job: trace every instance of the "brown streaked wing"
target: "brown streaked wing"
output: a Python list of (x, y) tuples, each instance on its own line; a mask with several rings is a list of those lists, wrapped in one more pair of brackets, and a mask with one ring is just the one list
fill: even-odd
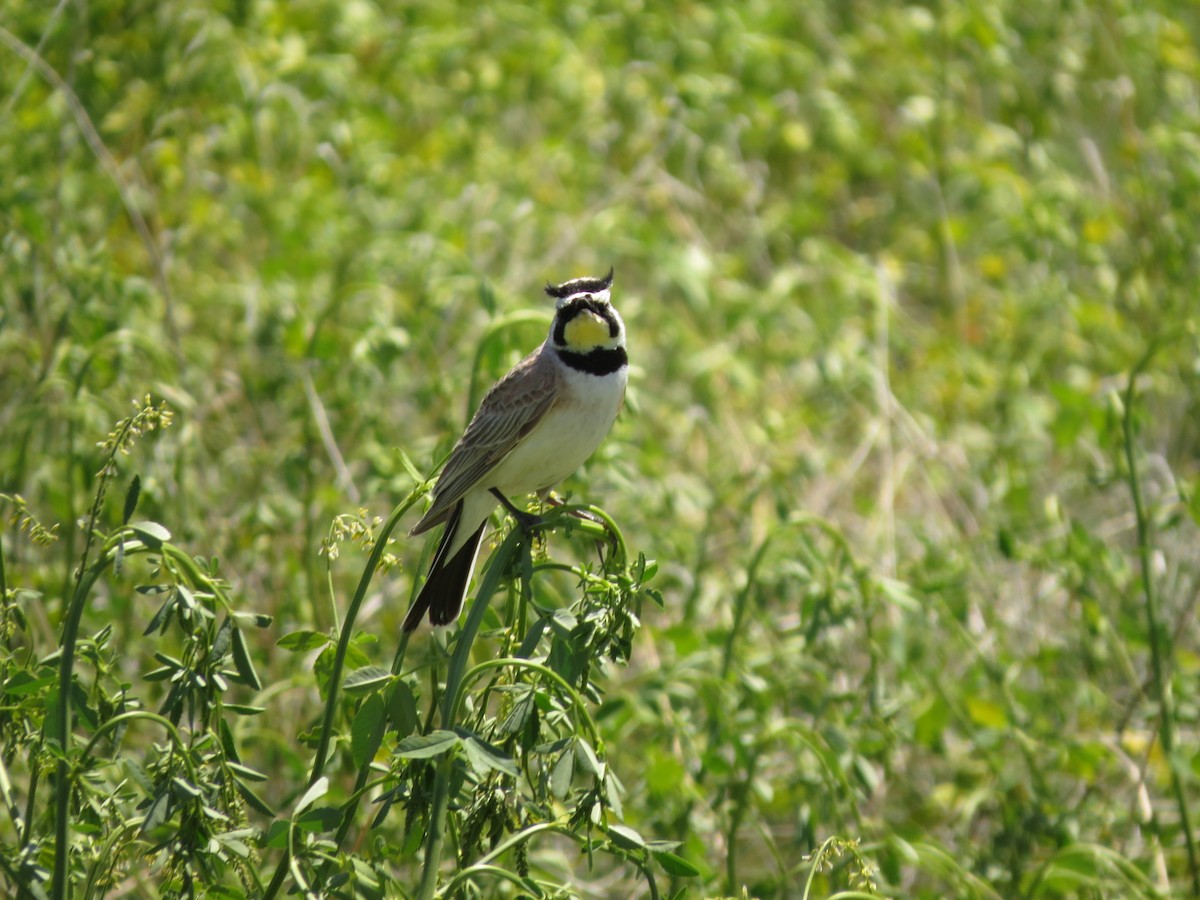
[(458, 501), (489, 471), (494, 467), (527, 435), (553, 404), (561, 377), (551, 355), (538, 350), (519, 363), (491, 388), (454, 449), (434, 489), (434, 503), (410, 533), (418, 534), (443, 521)]

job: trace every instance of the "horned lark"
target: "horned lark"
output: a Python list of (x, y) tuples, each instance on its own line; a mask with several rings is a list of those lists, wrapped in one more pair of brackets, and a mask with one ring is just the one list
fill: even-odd
[(428, 610), (431, 623), (437, 627), (455, 622), (460, 614), (486, 524), (498, 502), (520, 516), (507, 497), (535, 492), (543, 494), (585, 462), (607, 434), (622, 404), (628, 379), (624, 323), (609, 301), (613, 272), (603, 278), (583, 277), (544, 288), (558, 302), (547, 340), (491, 387), (453, 451), (433, 491), (433, 505), (412, 530), (414, 536), (444, 522), (445, 528), (426, 581), (402, 624), (405, 631), (415, 630)]

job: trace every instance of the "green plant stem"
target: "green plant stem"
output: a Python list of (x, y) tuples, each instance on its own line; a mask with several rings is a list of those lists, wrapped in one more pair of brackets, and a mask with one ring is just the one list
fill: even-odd
[(771, 536), (767, 536), (760, 545), (747, 568), (746, 583), (733, 602), (733, 622), (726, 636), (722, 657), (721, 678), (727, 680), (734, 658), (734, 648), (746, 615), (750, 595), (757, 582), (757, 571), (771, 542)]
[[(423, 487), (414, 491), (394, 509), (378, 534), (354, 594), (347, 608), (345, 619), (341, 627), (327, 690), (327, 696), (318, 743), (309, 780), (305, 788), (310, 787), (322, 776), (331, 742), (345, 660), (357, 617), (372, 579), (386, 549), (388, 539), (402, 517), (417, 501), (424, 492)], [(292, 855), (290, 838), (288, 848), (263, 896), (268, 899), (276, 896), (291, 868)]]
[(119, 826), (106, 835), (103, 850), (94, 860), (83, 887), (83, 894), (85, 898), (104, 896), (104, 892), (97, 886), (103, 877), (98, 870), (106, 868), (110, 875), (117, 861), (117, 848), (120, 841), (127, 835), (139, 829), (143, 819), (134, 818), (125, 821)]
[[(57, 900), (63, 900), (67, 895), (67, 867), (69, 852), (69, 816), (72, 779), (69, 760), (71, 709), (71, 688), (78, 632), (87, 594), (108, 563), (108, 559), (102, 559), (86, 570), (81, 569), (72, 598), (68, 606), (62, 637), (57, 704), (54, 727), (60, 741), (60, 754), (56, 769), (55, 800), (55, 854), (52, 896)], [(89, 529), (94, 527), (94, 517)]]
[(547, 822), (530, 826), (498, 843), (495, 847), (476, 861), (475, 865), (486, 865), (514, 847), (529, 840), (534, 836), (542, 832), (552, 832), (560, 834), (567, 838), (579, 840), (570, 830), (554, 822)]
[[(449, 664), (441, 711), (441, 727), (448, 730), (452, 728), (454, 715), (458, 705), (458, 697), (467, 669), (471, 648), (480, 628), (491, 597), (498, 589), (500, 583), (518, 546), (527, 549), (525, 531), (514, 527), (492, 555), (482, 583), (459, 636)], [(425, 853), (420, 884), (417, 893), (418, 900), (432, 900), (436, 892), (438, 872), (445, 838), (446, 822), (453, 757), (449, 753), (440, 759), (436, 769)], [(548, 527), (549, 520), (544, 520), (533, 528)]]
[[(612, 539), (616, 553), (617, 560), (622, 566), (628, 561), (628, 553), (627, 546), (622, 533), (615, 520), (602, 509), (593, 505), (585, 504), (583, 505), (563, 505), (557, 508), (561, 514), (569, 514), (578, 519), (574, 526), (590, 534), (594, 533), (592, 529), (598, 524), (603, 528), (603, 534), (596, 534), (597, 537), (604, 536)], [(589, 521), (588, 516), (597, 521)], [(579, 517), (579, 513), (587, 514)]]
[[(368, 783), (375, 755), (382, 744), (386, 729), (380, 729), (365, 754), (365, 759), (357, 774), (351, 796), (343, 807), (341, 821), (335, 836), (335, 849), (340, 850), (353, 824), (354, 818)], [(402, 632), (399, 645), (392, 664), (392, 675), (398, 675), (401, 670), (410, 636), (410, 632)], [(388, 690), (390, 698), (390, 691), (395, 690), (395, 684)]]
[(473, 880), (476, 876), (488, 875), (498, 880), (510, 882), (519, 889), (525, 888), (524, 880), (512, 872), (498, 866), (475, 864), (455, 874), (442, 893), (446, 896), (450, 896), (461, 884)]
[(1136, 383), (1158, 347), (1153, 342), (1130, 373), (1125, 393), (1122, 420), (1125, 459), (1128, 469), (1128, 482), (1136, 519), (1138, 552), (1152, 667), (1152, 676), (1159, 709), (1160, 739), (1169, 770), (1187, 853), (1193, 896), (1200, 897), (1200, 861), (1192, 828), (1189, 802), (1175, 753), (1174, 708), (1167, 657), (1172, 651), (1164, 646), (1157, 591), (1152, 572), (1152, 522), (1146, 511), (1142, 496), (1134, 444), (1133, 410), (1136, 399)]
[(32, 764), (31, 769), (24, 819), (24, 827), (21, 833), (21, 844), (28, 844), (32, 831), (36, 802), (42, 769), (38, 765)]
[(732, 895), (736, 889), (737, 835), (746, 813), (760, 755), (757, 746), (750, 756), (746, 769), (745, 776), (740, 783), (733, 786), (733, 808), (730, 814), (726, 839), (726, 893)]
[(378, 535), (356, 590), (347, 609), (345, 620), (342, 625), (328, 684), (327, 697), (317, 749), (314, 759), (312, 771), (307, 786), (311, 786), (322, 774), (327, 761), (328, 749), (332, 739), (333, 723), (336, 713), (342, 673), (358, 613), (364, 600), (371, 581), (386, 548), (388, 538), (402, 517), (416, 500), (418, 495), (414, 494), (394, 509)]
[(437, 879), (447, 823), (449, 792), (449, 783), (453, 767), (453, 754), (445, 754), (439, 759), (435, 771), (434, 787), (432, 795), (425, 854), (417, 896), (420, 900), (433, 900), (437, 886)]

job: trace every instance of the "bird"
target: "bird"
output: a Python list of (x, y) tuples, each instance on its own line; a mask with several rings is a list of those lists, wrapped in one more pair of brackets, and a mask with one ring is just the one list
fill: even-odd
[(434, 487), (431, 506), (409, 533), (415, 536), (444, 523), (444, 529), (426, 579), (403, 622), (403, 631), (412, 633), (427, 616), (433, 626), (445, 626), (458, 621), (485, 529), (495, 507), (500, 503), (526, 528), (536, 517), (518, 510), (507, 498), (537, 492), (543, 499), (553, 486), (574, 472), (596, 449), (608, 433), (624, 401), (628, 375), (625, 323), (611, 302), (612, 267), (605, 277), (583, 277), (545, 286), (545, 293), (556, 300), (555, 311), (547, 339), (491, 387), (452, 452)]

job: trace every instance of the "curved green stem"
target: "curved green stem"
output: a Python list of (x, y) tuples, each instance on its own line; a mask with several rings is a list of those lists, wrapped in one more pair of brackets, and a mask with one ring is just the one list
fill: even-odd
[(318, 745), (308, 786), (314, 784), (323, 773), (333, 730), (333, 721), (336, 715), (341, 677), (357, 616), (375, 572), (386, 549), (388, 538), (402, 517), (421, 495), (421, 491), (416, 491), (394, 509), (378, 534), (355, 593), (350, 602), (341, 628), (331, 671)]
[(524, 880), (515, 873), (498, 866), (475, 864), (456, 873), (443, 890), (439, 892), (440, 896), (451, 896), (459, 885), (472, 880), (475, 876), (489, 875), (498, 880), (507, 881), (520, 888), (525, 888)]
[(725, 644), (722, 656), (721, 673), (722, 680), (727, 678), (734, 658), (734, 646), (741, 631), (749, 603), (749, 597), (756, 583), (757, 572), (771, 543), (771, 534), (761, 542), (747, 569), (745, 584), (733, 601), (733, 622), (726, 636)]
[(486, 661), (478, 664), (468, 671), (463, 678), (462, 689), (452, 705), (451, 715), (457, 715), (459, 701), (465, 692), (467, 683), (490, 669), (508, 666), (535, 671), (557, 683), (570, 698), (573, 706), (581, 715), (594, 745), (600, 745), (600, 739), (596, 726), (581, 697), (561, 675), (546, 666), (523, 658), (505, 657)]
[[(393, 510), (378, 534), (354, 595), (349, 603), (341, 629), (329, 678), (326, 702), (321, 725), (319, 738), (307, 787), (311, 787), (323, 774), (332, 737), (341, 680), (350, 641), (353, 636), (356, 619), (372, 579), (385, 551), (388, 539), (402, 517), (424, 493), (424, 486), (420, 486)], [(289, 836), (288, 848), (264, 894), (264, 898), (274, 898), (290, 870), (296, 879), (300, 874), (293, 863), (292, 841)], [(302, 878), (296, 884), (303, 884)]]
[[(87, 759), (98, 742), (107, 732), (114, 730), (124, 723), (138, 719), (144, 719), (161, 725), (168, 733), (174, 745), (178, 748), (183, 749), (185, 744), (175, 725), (168, 719), (156, 713), (145, 710), (135, 710), (119, 714), (99, 725), (84, 749), (82, 756)], [(195, 778), (196, 774), (191, 760), (185, 756), (184, 760), (190, 775)]]
[(569, 838), (578, 839), (575, 834), (558, 823), (548, 822), (530, 826), (499, 843), (490, 851), (479, 859), (476, 864), (484, 865), (489, 863), (520, 843), (527, 841), (537, 834), (544, 831), (557, 833)]

